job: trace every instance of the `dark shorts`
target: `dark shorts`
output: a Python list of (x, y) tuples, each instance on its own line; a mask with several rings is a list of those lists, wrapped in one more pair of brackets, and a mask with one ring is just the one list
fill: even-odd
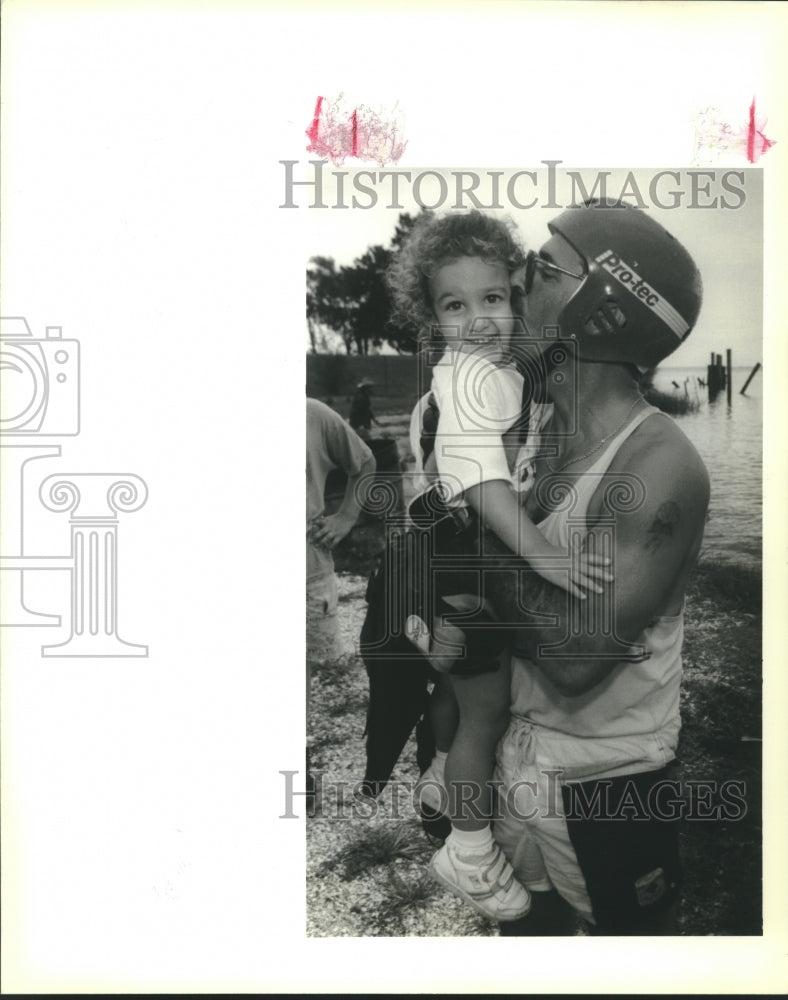
[(677, 900), (682, 882), (679, 854), (680, 819), (659, 817), (649, 805), (653, 798), (651, 791), (672, 780), (672, 768), (664, 769), (594, 781), (565, 784), (561, 789), (567, 829), (591, 900), (596, 932), (613, 935), (640, 935), (652, 933), (667, 909)]

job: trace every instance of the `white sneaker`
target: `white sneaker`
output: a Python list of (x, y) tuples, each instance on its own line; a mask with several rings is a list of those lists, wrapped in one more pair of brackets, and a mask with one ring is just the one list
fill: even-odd
[(434, 760), (417, 781), (413, 792), (415, 808), (424, 815), (425, 807), (429, 812), (429, 818), (444, 815), (448, 809), (448, 792), (445, 782), (444, 769), (436, 765)]
[(531, 897), (527, 890), (515, 879), (513, 870), (497, 843), (484, 852), (461, 852), (448, 842), (431, 858), (429, 868), (430, 874), (453, 893), (486, 916), (499, 921), (515, 920), (526, 915), (531, 907)]

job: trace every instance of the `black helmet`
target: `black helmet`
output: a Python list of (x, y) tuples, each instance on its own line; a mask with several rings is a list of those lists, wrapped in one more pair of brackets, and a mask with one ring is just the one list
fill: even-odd
[(683, 342), (697, 321), (702, 301), (702, 280), (695, 263), (682, 245), (646, 212), (623, 203), (592, 200), (584, 205), (569, 208), (549, 224), (550, 232), (564, 238), (585, 261), (586, 278), (561, 313), (558, 323), (564, 332), (576, 338), (581, 359), (635, 364), (643, 370), (653, 368)]

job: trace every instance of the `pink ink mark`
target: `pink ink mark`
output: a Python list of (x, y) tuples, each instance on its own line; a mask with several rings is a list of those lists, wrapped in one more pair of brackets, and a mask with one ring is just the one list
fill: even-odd
[(324, 97), (318, 96), (315, 107), (312, 123), (309, 129), (305, 132), (310, 140), (310, 146), (307, 147), (307, 151), (313, 152), (318, 140), (320, 118)]
[(756, 113), (756, 103), (754, 97), (750, 105), (748, 123), (735, 126), (723, 120), (720, 110), (715, 107), (708, 107), (699, 112), (694, 120), (695, 130), (695, 147), (693, 161), (693, 165), (712, 165), (722, 158), (743, 156), (752, 164), (757, 163), (762, 155), (777, 143), (767, 138), (764, 133), (767, 119)]
[(749, 125), (747, 137), (747, 158), (750, 163), (757, 163), (763, 153), (776, 144), (774, 140), (770, 140), (762, 133), (767, 120), (761, 116), (756, 117), (755, 108), (755, 98), (753, 98), (749, 111)]
[(349, 114), (343, 106), (343, 97), (341, 93), (335, 100), (318, 96), (312, 121), (305, 133), (310, 140), (307, 151), (330, 160), (334, 165), (340, 165), (349, 157), (365, 160), (373, 160), (382, 166), (389, 162), (397, 162), (402, 155), (407, 145), (401, 138), (401, 114), (396, 105), (392, 109), (374, 108), (363, 105), (354, 108)]
[(352, 124), (352, 143), (350, 156), (354, 157), (358, 157), (358, 118), (357, 111), (355, 108), (351, 116)]

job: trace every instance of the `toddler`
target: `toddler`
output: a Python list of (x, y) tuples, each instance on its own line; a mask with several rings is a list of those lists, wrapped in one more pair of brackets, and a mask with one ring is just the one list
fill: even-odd
[[(439, 412), (433, 452), (422, 461), (420, 441), (427, 396), (418, 403), (411, 422), (412, 449), (425, 482), (439, 482), (440, 497), (453, 511), (474, 510), (482, 524), (546, 579), (583, 599), (585, 587), (602, 591), (598, 581), (613, 579), (603, 558), (576, 554), (570, 561), (567, 552), (547, 542), (520, 505), (513, 468), (519, 446), (512, 426), (521, 418), (524, 382), (509, 353), (514, 327), (511, 275), (525, 263), (523, 251), (505, 222), (474, 210), (440, 217), (422, 216), (389, 269), (389, 282), (398, 312), (439, 338), (443, 353), (433, 370), (431, 396)], [(437, 754), (415, 788), (422, 810), (448, 813), (453, 830), (430, 864), (432, 876), (484, 914), (497, 920), (516, 920), (530, 909), (530, 894), (514, 879), (513, 870), (492, 837), (490, 788), (495, 748), (509, 721), (509, 671), (491, 650), (484, 664), (469, 662), (471, 644), (477, 650), (470, 659), (478, 661), (486, 630), (482, 627), (467, 632), (466, 655), (436, 683), (429, 707)], [(464, 593), (447, 593), (445, 581), (433, 604), (441, 614), (485, 609), (480, 593), (466, 593), (468, 572), (460, 573)], [(404, 631), (427, 656), (430, 651), (429, 622), (412, 614)]]

